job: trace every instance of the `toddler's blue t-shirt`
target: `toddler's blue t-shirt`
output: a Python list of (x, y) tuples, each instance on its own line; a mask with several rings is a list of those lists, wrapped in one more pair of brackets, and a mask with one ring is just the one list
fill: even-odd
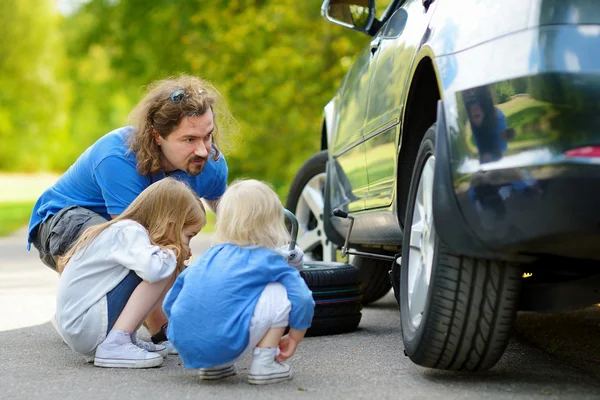
[(241, 355), (248, 345), (250, 337), (250, 325), (257, 303), (267, 283), (280, 282), (285, 288), (292, 307), (289, 316), (289, 324), (292, 329), (302, 330), (311, 327), (315, 304), (312, 293), (298, 271), (289, 265), (282, 256), (273, 250), (250, 246), (242, 247), (229, 243), (221, 243), (213, 246), (179, 275), (163, 302), (163, 309), (169, 321), (167, 332), (168, 339), (176, 348), (186, 368), (207, 368), (225, 364), (231, 362)]
[[(127, 145), (127, 135), (133, 131), (134, 127), (124, 127), (115, 130), (102, 137), (86, 150), (60, 178), (57, 182), (43, 193), (34, 206), (29, 224), (28, 237), (28, 245), (32, 240), (32, 233), (39, 224), (63, 208), (76, 205), (87, 208), (110, 220), (110, 214), (121, 214), (130, 203), (149, 185), (165, 177), (164, 170), (151, 175), (143, 176), (138, 173), (136, 168), (137, 164), (136, 158)], [(227, 164), (222, 154), (217, 161), (209, 159), (203, 171), (198, 176), (192, 176), (183, 171), (178, 170), (169, 175), (185, 182), (201, 197), (208, 200), (218, 200), (226, 189), (228, 174)]]

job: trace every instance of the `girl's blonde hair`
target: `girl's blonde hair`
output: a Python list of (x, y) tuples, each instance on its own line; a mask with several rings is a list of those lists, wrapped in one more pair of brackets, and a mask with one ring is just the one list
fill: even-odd
[[(220, 156), (219, 145), (224, 142), (223, 136), (226, 131), (235, 131), (237, 125), (218, 90), (210, 83), (194, 76), (182, 75), (178, 77), (155, 81), (148, 86), (147, 92), (130, 114), (129, 119), (135, 130), (129, 134), (128, 141), (129, 148), (136, 156), (138, 172), (142, 175), (147, 175), (155, 172), (161, 168), (161, 151), (154, 137), (154, 130), (162, 137), (166, 138), (176, 129), (183, 117), (201, 116), (211, 109), (214, 115), (214, 130), (212, 134), (212, 159), (217, 160)], [(179, 90), (183, 90), (183, 96), (175, 102), (169, 97)]]
[(110, 226), (122, 220), (134, 220), (147, 229), (151, 243), (165, 249), (172, 249), (176, 255), (178, 263), (177, 267), (180, 272), (183, 268), (187, 253), (182, 244), (181, 233), (185, 227), (194, 227), (200, 230), (206, 225), (206, 216), (204, 207), (198, 196), (184, 183), (173, 178), (165, 178), (148, 186), (127, 208), (123, 213), (108, 222), (88, 228), (65, 255), (58, 260), (58, 272), (62, 271), (72, 257), (81, 249), (85, 252), (90, 243), (102, 232)]
[(284, 224), (283, 206), (273, 189), (266, 183), (255, 180), (238, 180), (231, 185), (219, 201), (215, 237), (218, 242), (226, 242), (241, 245), (254, 245), (274, 249), (287, 243), (290, 239), (290, 235)]

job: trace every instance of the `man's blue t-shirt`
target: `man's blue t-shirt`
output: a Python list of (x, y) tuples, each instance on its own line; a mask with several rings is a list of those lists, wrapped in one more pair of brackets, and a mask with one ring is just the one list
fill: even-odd
[[(166, 174), (162, 170), (152, 175), (142, 176), (136, 170), (137, 163), (136, 158), (127, 145), (127, 135), (133, 131), (134, 127), (124, 127), (115, 130), (102, 137), (86, 150), (55, 184), (44, 192), (34, 206), (29, 225), (28, 244), (32, 242), (32, 233), (39, 224), (65, 207), (77, 205), (89, 209), (110, 220), (110, 214), (121, 214), (138, 195), (152, 183), (164, 178)], [(196, 177), (179, 170), (169, 175), (185, 182), (201, 197), (208, 200), (218, 200), (226, 189), (228, 174), (227, 163), (222, 155), (217, 161), (210, 159), (206, 162), (204, 170)]]

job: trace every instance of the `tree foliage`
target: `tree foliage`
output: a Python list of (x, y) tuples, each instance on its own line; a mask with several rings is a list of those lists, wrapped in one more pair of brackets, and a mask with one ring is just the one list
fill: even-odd
[(154, 80), (183, 73), (191, 73), (209, 80), (222, 92), (240, 126), (239, 132), (226, 151), (231, 178), (252, 177), (269, 181), (282, 195), (302, 162), (319, 149), (322, 111), (343, 78), (351, 57), (368, 41), (368, 37), (328, 23), (320, 15), (321, 0), (157, 0), (90, 0), (71, 15), (61, 18), (51, 7), (53, 0), (5, 0), (0, 6), (8, 31), (0, 47), (2, 82), (5, 89), (0, 96), (0, 169), (46, 169), (65, 170), (87, 146), (105, 133), (126, 123), (126, 117), (142, 94), (141, 88)]
[(54, 3), (49, 0), (3, 0), (0, 4), (0, 23), (3, 28), (3, 38), (0, 42), (0, 125), (0, 170), (28, 170), (47, 169), (57, 167), (56, 161), (66, 149), (60, 143), (64, 144), (68, 123), (66, 108), (68, 101), (68, 84), (61, 80), (61, 66), (64, 61), (64, 55), (61, 50), (58, 14), (54, 10)]

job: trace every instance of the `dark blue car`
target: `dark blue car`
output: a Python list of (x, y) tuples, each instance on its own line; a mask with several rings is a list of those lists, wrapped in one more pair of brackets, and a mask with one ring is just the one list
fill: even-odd
[(551, 311), (574, 309), (600, 303), (600, 13), (600, 0), (392, 0), (382, 12), (376, 12), (375, 0), (325, 0), (321, 12), (331, 22), (371, 36), (370, 42), (356, 57), (338, 91), (324, 109), (320, 152), (305, 162), (291, 186), (287, 207), (296, 213), (300, 223), (299, 243), (310, 259), (335, 261), (337, 249), (349, 250), (349, 262), (360, 269), (365, 303), (381, 298), (393, 287), (399, 303), (405, 352), (417, 364), (433, 368), (474, 371), (492, 368), (504, 352), (518, 310)]

